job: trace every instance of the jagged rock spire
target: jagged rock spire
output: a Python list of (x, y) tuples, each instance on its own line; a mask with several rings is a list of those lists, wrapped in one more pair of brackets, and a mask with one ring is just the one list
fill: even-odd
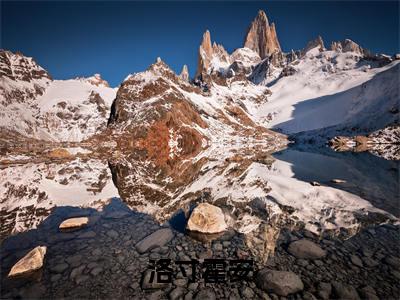
[(197, 78), (204, 74), (208, 72), (212, 59), (215, 58), (220, 61), (229, 62), (229, 55), (226, 51), (223, 46), (216, 43), (211, 44), (211, 38), (209, 30), (206, 30), (203, 36), (202, 41), (199, 48), (198, 60), (198, 64), (196, 73), (195, 77)]
[(206, 30), (204, 34), (203, 35), (202, 42), (200, 46), (200, 47), (210, 59), (212, 55), (212, 47), (211, 38), (209, 30)]
[(212, 56), (213, 50), (211, 42), (211, 38), (209, 30), (206, 30), (204, 34), (203, 33), (202, 41), (199, 47), (198, 60), (198, 64), (196, 73), (196, 77), (199, 77), (204, 71), (208, 69), (210, 61)]
[(246, 34), (244, 42), (244, 47), (250, 48), (259, 54), (262, 59), (270, 55), (275, 52), (281, 52), (280, 45), (277, 36), (274, 22), (270, 26), (267, 17), (264, 11), (260, 10), (258, 14), (251, 24)]
[(179, 76), (181, 79), (188, 82), (189, 80), (189, 73), (187, 65), (185, 64), (183, 67), (181, 72)]

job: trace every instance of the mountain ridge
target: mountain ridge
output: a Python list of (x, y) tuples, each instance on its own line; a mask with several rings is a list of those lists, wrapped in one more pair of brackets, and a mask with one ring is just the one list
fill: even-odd
[[(212, 41), (209, 29), (204, 33), (198, 51), (198, 66), (195, 78), (191, 80), (185, 64), (180, 75), (175, 74), (160, 58), (145, 71), (128, 75), (118, 88), (110, 88), (108, 83), (98, 73), (88, 78), (79, 77), (68, 80), (53, 80), (47, 71), (38, 65), (30, 58), (4, 50), (0, 50), (0, 98), (3, 110), (0, 127), (33, 139), (56, 142), (81, 142), (100, 135), (104, 132), (119, 135), (125, 130), (130, 134), (140, 125), (139, 121), (149, 125), (141, 134), (151, 130), (151, 122), (162, 122), (168, 131), (173, 127), (192, 126), (199, 139), (212, 140), (217, 133), (226, 141), (236, 135), (243, 139), (253, 135), (259, 140), (265, 134), (274, 139), (279, 136), (266, 128), (281, 131), (280, 124), (287, 124), (298, 104), (313, 98), (350, 89), (371, 79), (373, 75), (395, 66), (399, 57), (373, 54), (349, 39), (332, 43), (330, 49), (326, 49), (321, 35), (311, 41), (302, 49), (286, 53), (281, 50), (274, 24), (270, 25), (266, 13), (260, 10), (246, 33), (243, 48), (237, 48), (230, 55), (223, 46)], [(192, 115), (191, 125), (178, 116), (186, 114)], [(293, 130), (284, 125), (283, 132), (291, 134)], [(214, 135), (200, 128), (214, 128)], [(303, 131), (317, 129), (304, 125)], [(339, 125), (343, 117), (339, 114), (336, 119)], [(127, 124), (128, 120), (135, 123), (131, 129)], [(164, 115), (169, 115), (167, 123), (163, 123)], [(379, 92), (374, 103), (381, 101)], [(175, 101), (182, 103), (177, 106), (171, 105)], [(392, 114), (391, 123), (397, 114)], [(164, 140), (170, 140), (168, 133)], [(119, 120), (126, 125), (118, 125)], [(320, 122), (321, 129), (325, 123)]]

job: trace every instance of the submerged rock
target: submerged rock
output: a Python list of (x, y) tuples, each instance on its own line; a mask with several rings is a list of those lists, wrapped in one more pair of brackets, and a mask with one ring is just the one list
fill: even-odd
[(163, 228), (154, 232), (136, 244), (136, 248), (139, 253), (144, 253), (148, 251), (157, 247), (161, 247), (168, 243), (174, 236), (174, 235), (171, 229), (167, 228)]
[(12, 277), (20, 275), (22, 275), (35, 271), (39, 269), (43, 266), (44, 258), (47, 250), (47, 246), (38, 246), (32, 250), (16, 263), (12, 268), (8, 275), (8, 277)]
[(59, 229), (61, 230), (65, 230), (76, 229), (86, 226), (88, 224), (89, 220), (87, 217), (79, 217), (75, 218), (72, 218), (65, 220), (59, 225)]
[(227, 228), (227, 224), (226, 224), (224, 215), (222, 211), (219, 207), (206, 203), (201, 203), (194, 209), (188, 221), (187, 227), (189, 230), (194, 231), (205, 233), (219, 233), (225, 231)]
[(313, 242), (305, 239), (304, 239), (293, 242), (289, 245), (288, 252), (297, 258), (314, 259), (318, 259), (323, 257), (326, 255), (326, 251), (325, 251), (319, 246)]
[(279, 271), (267, 269), (262, 269), (257, 275), (256, 279), (256, 283), (259, 288), (263, 290), (268, 292), (272, 292), (280, 296), (286, 296), (303, 290), (304, 286), (299, 276), (292, 272), (284, 271)]

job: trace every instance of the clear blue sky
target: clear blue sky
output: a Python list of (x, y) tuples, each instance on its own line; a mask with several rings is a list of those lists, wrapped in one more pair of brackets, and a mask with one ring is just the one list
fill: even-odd
[(1, 2), (1, 47), (13, 51), (20, 51), (26, 55), (31, 56), (57, 79), (64, 79), (101, 73), (104, 79), (108, 80), (112, 86), (116, 86), (130, 73), (144, 70), (159, 56), (176, 71), (180, 72), (183, 64), (187, 64), (193, 76), (197, 62), (197, 52), (202, 34), (206, 29), (210, 29), (212, 40), (222, 44), (230, 52), (242, 45), (246, 29), (259, 10), (264, 9), (271, 23), (275, 22), (279, 40), (284, 51), (303, 48), (307, 42), (318, 35), (322, 36), (327, 46), (331, 41), (350, 38), (374, 52), (392, 54), (399, 51), (399, 2), (225, 2), (75, 2), (59, 2), (55, 1), (41, 2)]

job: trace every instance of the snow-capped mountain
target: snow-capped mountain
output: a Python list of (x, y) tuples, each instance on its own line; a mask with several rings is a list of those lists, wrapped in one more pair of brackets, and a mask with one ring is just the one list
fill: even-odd
[[(314, 135), (321, 135), (325, 141), (334, 134), (340, 132), (351, 135), (371, 132), (399, 122), (399, 55), (390, 56), (373, 54), (350, 39), (331, 43), (331, 48), (326, 50), (322, 36), (308, 42), (304, 49), (283, 53), (280, 47), (274, 24), (270, 25), (264, 12), (260, 11), (247, 32), (243, 48), (236, 49), (232, 54), (219, 50), (222, 46), (212, 42), (210, 32), (204, 34), (199, 50), (199, 63), (195, 82), (213, 93), (226, 86), (234, 99), (241, 99), (247, 113), (258, 124), (288, 134), (310, 132)], [(249, 101), (245, 93), (251, 90), (260, 95), (263, 87), (265, 96), (262, 101)], [(231, 84), (239, 82), (247, 87), (241, 90), (234, 90)]]
[[(145, 140), (150, 132), (157, 134), (152, 138), (164, 141), (166, 145), (176, 145), (180, 141), (191, 141), (199, 145), (206, 145), (208, 141), (235, 140), (263, 135), (274, 139), (279, 136), (266, 128), (271, 128), (287, 134), (312, 133), (328, 138), (339, 132), (343, 134), (365, 134), (398, 122), (399, 76), (398, 56), (374, 55), (350, 39), (332, 43), (327, 50), (321, 37), (309, 42), (303, 49), (285, 53), (281, 49), (274, 23), (270, 24), (264, 11), (260, 11), (245, 33), (243, 46), (229, 54), (222, 45), (212, 42), (211, 34), (208, 30), (204, 33), (198, 52), (198, 65), (194, 79), (190, 82), (188, 68), (183, 66), (182, 73), (178, 76), (161, 60), (150, 66), (148, 70), (130, 75), (117, 89), (112, 89), (98, 73), (91, 77), (66, 80), (52, 80), (48, 73), (30, 58), (2, 50), (0, 54), (0, 81), (1, 129), (35, 139), (51, 141), (81, 141), (101, 136), (107, 127), (107, 136), (126, 132)], [(188, 135), (187, 139), (178, 137)], [(148, 141), (141, 141), (148, 146)]]
[(111, 104), (115, 97), (115, 90), (109, 87), (107, 83), (97, 74), (92, 77), (67, 80), (52, 80), (48, 72), (38, 65), (32, 58), (26, 57), (19, 53), (0, 50), (0, 103), (1, 107), (0, 118), (0, 128), (34, 139), (49, 141), (68, 141), (79, 142), (106, 128), (109, 115)]
[(258, 125), (246, 111), (246, 107), (241, 100), (235, 97), (240, 93), (242, 99), (246, 98), (250, 102), (257, 102), (262, 97), (267, 89), (263, 87), (256, 88), (251, 82), (234, 82), (227, 86), (213, 85), (210, 91), (206, 92), (176, 75), (159, 57), (156, 62), (144, 72), (129, 75), (118, 90), (112, 109), (109, 128), (116, 135), (112, 138), (123, 144), (127, 142), (124, 134), (129, 134), (131, 146), (142, 148), (147, 150), (150, 156), (154, 155), (159, 160), (166, 159), (176, 156), (183, 157), (187, 154), (199, 153), (203, 149), (214, 144), (223, 145), (230, 145), (240, 143), (263, 142), (270, 145), (271, 150), (281, 148), (286, 142), (283, 136)]
[[(357, 214), (362, 215), (378, 211), (368, 201), (339, 189), (324, 186), (316, 187), (296, 178), (291, 163), (283, 161), (274, 162), (269, 154), (287, 146), (286, 136), (276, 131), (297, 136), (297, 140), (319, 137), (324, 142), (336, 135), (359, 135), (374, 132), (371, 136), (376, 141), (382, 141), (381, 133), (388, 133), (398, 138), (399, 108), (399, 56), (374, 55), (349, 39), (334, 43), (327, 49), (321, 36), (311, 41), (301, 50), (282, 52), (274, 24), (270, 24), (265, 13), (260, 11), (246, 33), (242, 47), (228, 53), (223, 46), (212, 41), (209, 30), (204, 33), (198, 52), (198, 65), (195, 77), (191, 81), (186, 65), (179, 76), (160, 58), (146, 70), (128, 75), (116, 90), (97, 74), (88, 78), (77, 78), (69, 80), (55, 80), (31, 58), (4, 50), (0, 50), (0, 136), (5, 131), (9, 140), (18, 135), (45, 141), (86, 141), (98, 156), (109, 160), (84, 161), (74, 160), (51, 166), (43, 163), (2, 170), (0, 178), (7, 178), (0, 187), (2, 205), (6, 208), (8, 223), (13, 230), (34, 225), (36, 221), (13, 213), (19, 202), (44, 204), (35, 206), (42, 209), (45, 216), (52, 204), (47, 200), (58, 197), (57, 204), (70, 203), (78, 196), (87, 199), (75, 204), (85, 206), (104, 198), (90, 194), (97, 186), (103, 186), (106, 198), (119, 194), (132, 208), (157, 215), (164, 221), (182, 205), (187, 205), (205, 195), (229, 207), (249, 207), (260, 199), (274, 213), (278, 214), (288, 207), (293, 209), (293, 219), (300, 220), (312, 228), (316, 222), (321, 226), (318, 230), (358, 227)], [(248, 232), (259, 220), (244, 212), (236, 225), (239, 231)], [(74, 193), (60, 197), (66, 179)], [(109, 164), (118, 192), (110, 184)], [(17, 177), (22, 173), (27, 174), (26, 178)], [(35, 186), (33, 193), (29, 186)]]

